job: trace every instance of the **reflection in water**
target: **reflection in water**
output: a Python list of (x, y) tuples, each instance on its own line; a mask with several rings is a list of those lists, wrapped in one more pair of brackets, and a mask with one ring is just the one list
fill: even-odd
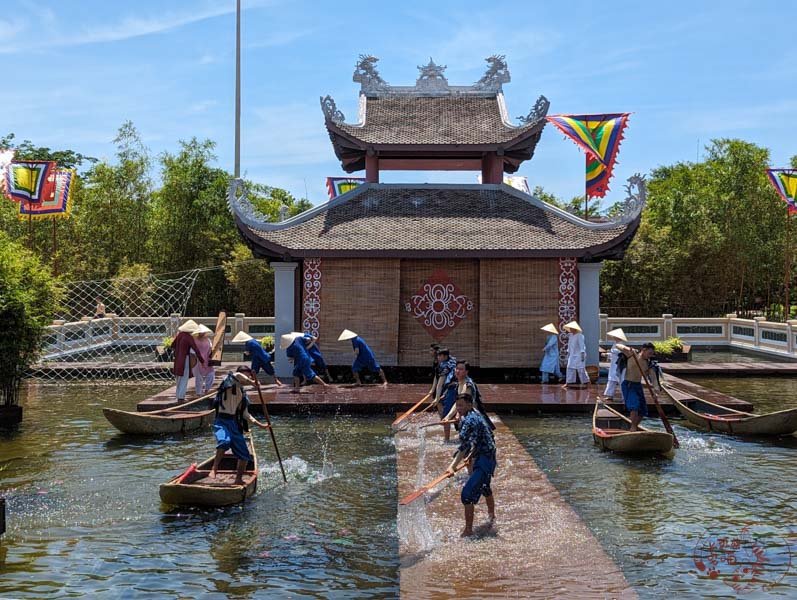
[(784, 574), (783, 540), (788, 538), (797, 513), (793, 491), (797, 485), (797, 473), (794, 469), (794, 449), (764, 440), (749, 441), (717, 434), (705, 434), (685, 428), (675, 421), (675, 432), (682, 445), (672, 460), (656, 458), (632, 459), (601, 451), (592, 445), (589, 418), (583, 417), (530, 419), (510, 418), (504, 419), (548, 476), (597, 536), (606, 550), (621, 565), (628, 580), (642, 597), (659, 598), (666, 595), (677, 597), (734, 596), (736, 591), (721, 578), (713, 579), (700, 573), (695, 563), (695, 548), (707, 539), (738, 536), (745, 527), (751, 527), (773, 566), (780, 565), (783, 577), (778, 585), (765, 593), (794, 597), (797, 592), (797, 566)]
[(188, 435), (143, 439), (119, 435), (100, 413), (103, 405), (130, 410), (140, 400), (160, 390), (162, 385), (126, 385), (116, 382), (112, 385), (76, 384), (38, 387), (35, 409), (23, 398), (26, 418), (18, 432), (0, 437), (0, 492), (8, 498), (8, 530), (0, 546), (7, 555), (0, 563), (0, 597), (42, 596), (50, 593), (135, 596), (148, 592), (165, 597), (199, 597), (213, 592), (248, 597), (265, 594), (318, 596), (345, 592), (348, 597), (396, 597), (398, 593), (398, 547), (396, 527), (395, 451), (387, 417), (273, 418), (289, 484), (284, 486), (268, 433), (254, 431), (261, 471), (257, 495), (245, 505), (212, 510), (161, 506), (157, 486), (192, 462), (211, 456), (215, 445), (209, 430)]

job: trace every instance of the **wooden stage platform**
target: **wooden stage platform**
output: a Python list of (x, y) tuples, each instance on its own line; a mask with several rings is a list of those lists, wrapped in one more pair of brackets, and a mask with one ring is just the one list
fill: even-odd
[[(277, 387), (273, 384), (261, 384), (265, 400), (272, 414), (331, 413), (392, 413), (405, 410), (422, 398), (429, 390), (429, 384), (390, 384), (386, 389), (379, 385), (367, 385), (357, 388), (349, 384), (333, 385), (326, 391), (318, 385), (304, 386), (299, 393), (292, 393), (289, 386)], [(575, 414), (588, 414), (592, 412), (596, 395), (603, 392), (604, 384), (594, 385), (582, 390), (563, 390), (559, 384), (480, 384), (479, 388), (485, 404), (489, 410), (505, 414), (549, 414), (554, 413)], [(746, 411), (752, 410), (752, 404), (727, 395), (669, 375), (668, 381), (674, 385), (719, 404)], [(151, 411), (176, 405), (175, 390), (173, 386), (139, 403), (137, 407), (138, 411)], [(658, 399), (668, 414), (678, 414), (668, 397), (661, 394)], [(259, 400), (256, 391), (250, 390), (248, 394), (254, 410), (258, 410)], [(193, 380), (189, 385), (188, 399), (193, 397)], [(618, 389), (614, 402), (619, 406), (622, 402)], [(653, 400), (648, 397), (649, 409), (654, 412)]]
[[(590, 530), (561, 496), (507, 426), (496, 419), (496, 443), (499, 450), (498, 464), (492, 486), (496, 501), (496, 523), (491, 526), (486, 523), (487, 511), (483, 500), (476, 506), (474, 524), (475, 538), (466, 541), (459, 537), (464, 524), (460, 490), (467, 478), (466, 469), (412, 503), (398, 508), (398, 521), (401, 598), (424, 598), (637, 598), (636, 594), (617, 565), (606, 553)], [(450, 462), (455, 445), (442, 443), (442, 428), (417, 429), (413, 427), (396, 435), (398, 490), (399, 499), (440, 475)]]

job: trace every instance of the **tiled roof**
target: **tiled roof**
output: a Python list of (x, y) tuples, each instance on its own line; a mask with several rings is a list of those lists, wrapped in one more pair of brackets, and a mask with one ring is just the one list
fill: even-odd
[(519, 127), (511, 127), (502, 120), (498, 96), (487, 97), (450, 95), (439, 97), (406, 96), (367, 98), (365, 102), (365, 121), (363, 127), (342, 123), (334, 125), (347, 134), (366, 144), (441, 145), (469, 145), (500, 144), (509, 142), (533, 130), (541, 130), (544, 121)]
[(605, 256), (621, 254), (638, 226), (638, 217), (626, 224), (589, 224), (504, 185), (434, 185), (366, 184), (323, 205), (283, 223), (266, 225), (246, 224), (239, 218), (239, 228), (260, 256), (361, 256), (365, 253), (387, 256), (429, 257), (443, 250), (461, 256)]

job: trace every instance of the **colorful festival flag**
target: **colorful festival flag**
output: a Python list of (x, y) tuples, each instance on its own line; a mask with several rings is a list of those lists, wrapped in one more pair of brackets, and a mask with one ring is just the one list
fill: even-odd
[(797, 213), (797, 169), (767, 169), (767, 175), (770, 181), (786, 204), (788, 205), (788, 214)]
[(616, 159), (630, 113), (613, 113), (611, 114), (583, 115), (558, 115), (546, 116), (547, 120), (584, 150), (586, 155), (586, 192), (589, 197), (604, 197), (609, 190), (608, 182), (611, 178)]
[(68, 218), (71, 211), (73, 186), (76, 175), (76, 169), (70, 169), (60, 168), (56, 170), (55, 181), (55, 190), (54, 197), (50, 200), (42, 201), (41, 203), (35, 204), (24, 201), (19, 203), (18, 219), (24, 219), (31, 218), (36, 219), (54, 217), (61, 217)]
[(38, 204), (45, 201), (52, 201), (55, 191), (55, 174), (57, 167), (56, 163), (52, 161), (43, 161), (31, 160), (29, 161), (14, 161), (5, 169), (5, 191), (8, 198), (16, 202), (26, 201), (30, 204)]
[(365, 178), (339, 177), (327, 177), (326, 182), (330, 200), (338, 196), (348, 192), (360, 185), (366, 182)]

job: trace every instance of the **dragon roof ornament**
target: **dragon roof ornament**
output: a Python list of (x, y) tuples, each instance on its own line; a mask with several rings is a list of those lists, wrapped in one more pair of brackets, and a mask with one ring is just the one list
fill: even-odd
[(518, 119), (522, 125), (528, 125), (533, 124), (545, 119), (550, 106), (550, 102), (544, 95), (540, 95), (539, 97), (530, 111), (527, 115), (518, 117)]
[(361, 84), (360, 93), (368, 97), (472, 95), (489, 97), (502, 93), (502, 85), (511, 80), (505, 56), (496, 54), (485, 59), (488, 65), (485, 73), (480, 80), (470, 86), (450, 86), (444, 74), (446, 66), (436, 64), (432, 58), (426, 66), (418, 66), (420, 74), (414, 86), (391, 86), (381, 76), (376, 67), (379, 58), (371, 55), (361, 54), (356, 64), (352, 80)]
[(646, 187), (646, 177), (637, 173), (628, 178), (627, 182), (624, 187), (627, 195), (624, 201), (619, 204), (619, 210), (610, 217), (611, 221), (617, 224), (625, 224), (637, 218), (646, 205), (647, 196)]
[(329, 95), (320, 98), (320, 103), (326, 119), (338, 124), (345, 122), (345, 116), (341, 111), (337, 109), (334, 99)]

